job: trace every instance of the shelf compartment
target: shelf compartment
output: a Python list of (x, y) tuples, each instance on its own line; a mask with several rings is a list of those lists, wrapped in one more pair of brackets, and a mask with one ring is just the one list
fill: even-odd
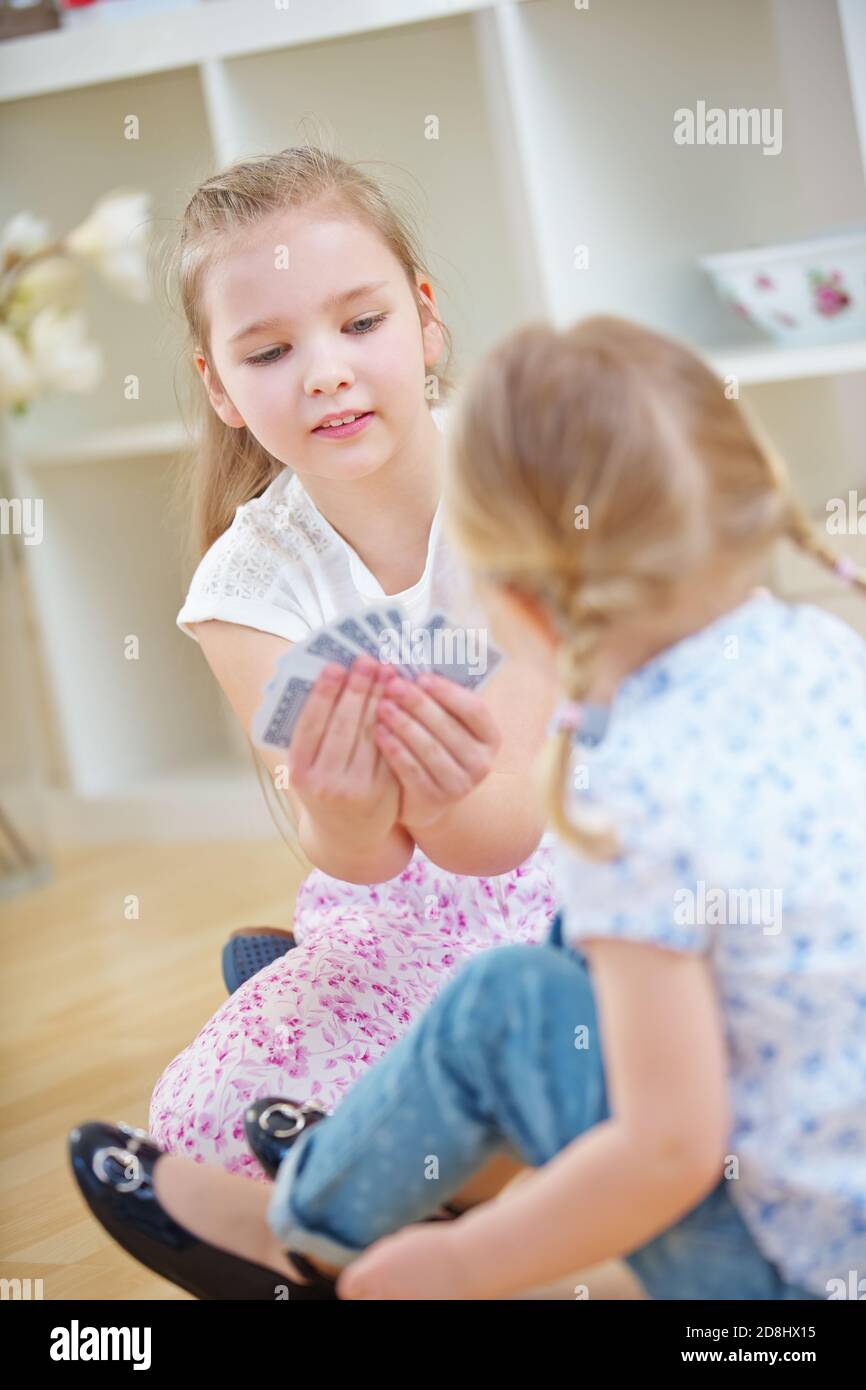
[(123, 19), (110, 15), (102, 23), (75, 24), (52, 32), (8, 41), (0, 47), (0, 102), (152, 74), (219, 59), (326, 41), (362, 33), (438, 19), (490, 7), (498, 0), (365, 0), (364, 4), (347, 4), (345, 0), (293, 0), (284, 8), (248, 0), (208, 0), (204, 3)]

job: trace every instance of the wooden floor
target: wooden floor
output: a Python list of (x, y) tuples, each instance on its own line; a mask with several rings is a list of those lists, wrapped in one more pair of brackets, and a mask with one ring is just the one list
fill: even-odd
[[(1, 905), (3, 950), (2, 1031), (3, 1074), (0, 1164), (0, 1278), (41, 1279), (44, 1299), (185, 1299), (187, 1295), (125, 1255), (90, 1215), (71, 1176), (66, 1149), (68, 1130), (91, 1118), (146, 1126), (150, 1090), (166, 1064), (184, 1047), (225, 998), (219, 954), (229, 930), (244, 925), (290, 926), (300, 871), (280, 842), (210, 842), (110, 846), (59, 853), (54, 882)], [(527, 1294), (528, 1298), (574, 1298), (574, 1283), (587, 1283), (591, 1298), (640, 1298), (640, 1290), (624, 1268), (614, 1262), (573, 1276), (556, 1288)], [(137, 919), (129, 915), (132, 894), (138, 899)]]

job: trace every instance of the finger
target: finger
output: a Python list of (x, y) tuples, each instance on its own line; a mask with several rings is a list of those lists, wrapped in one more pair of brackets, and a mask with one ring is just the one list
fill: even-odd
[[(480, 739), (462, 720), (440, 704), (436, 695), (418, 688), (418, 684), (392, 677), (385, 690), (386, 699), (394, 702), (425, 728), (447, 749), (454, 761), (460, 765), (477, 781), (489, 770), (491, 752), (495, 752), (499, 743), (498, 730), (484, 703), (476, 696), (471, 697), (472, 703), (479, 703), (489, 722), (492, 738)], [(445, 686), (454, 683), (443, 680)]]
[(384, 1239), (373, 1243), (358, 1257), (340, 1271), (337, 1280), (337, 1291), (340, 1297), (348, 1299), (362, 1299), (374, 1297), (373, 1290), (384, 1262), (386, 1274), (390, 1260), (386, 1252), (383, 1262), (383, 1252), (379, 1247), (384, 1244)]
[(337, 1281), (336, 1290), (340, 1299), (347, 1300), (368, 1300), (372, 1298), (371, 1285), (366, 1263), (360, 1272), (354, 1269), (354, 1262), (341, 1271)]
[(317, 756), (323, 736), (345, 680), (346, 671), (335, 663), (329, 663), (322, 668), (305, 703), (289, 744), (289, 755), (291, 775), (295, 776), (309, 770)]
[(404, 793), (400, 782), (385, 756), (376, 733), (376, 726), (374, 726), (371, 737), (376, 749), (376, 759), (373, 776), (374, 785), (384, 793), (388, 788), (396, 788), (400, 798), (397, 817), (398, 821), (403, 810)]
[(412, 751), (401, 739), (381, 725), (376, 731), (376, 740), (394, 774), (409, 793), (416, 793), (433, 802), (442, 802), (444, 798), (443, 791), (431, 777)]
[[(378, 720), (391, 732), (397, 735), (409, 748), (430, 779), (452, 800), (468, 793), (475, 784), (472, 773), (420, 722), (386, 698), (381, 702), (378, 712)], [(479, 749), (479, 755), (469, 755), (480, 777), (487, 770), (484, 752)]]
[(326, 774), (344, 771), (350, 759), (369, 690), (377, 664), (371, 657), (359, 656), (353, 663), (332, 713), (323, 738), (316, 764), (319, 773)]
[(364, 782), (375, 779), (376, 766), (381, 754), (372, 735), (376, 724), (376, 712), (387, 675), (383, 670), (375, 672), (370, 685), (365, 706), (362, 714), (356, 739), (348, 765)]
[(494, 718), (482, 697), (474, 691), (464, 688), (456, 682), (429, 672), (419, 675), (416, 685), (466, 726), (475, 737), (485, 744), (495, 745), (498, 740), (498, 731)]

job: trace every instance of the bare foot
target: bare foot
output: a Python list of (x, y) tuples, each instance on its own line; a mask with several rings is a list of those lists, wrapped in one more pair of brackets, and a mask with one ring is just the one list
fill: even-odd
[[(197, 1236), (226, 1251), (274, 1270), (297, 1283), (309, 1283), (291, 1263), (267, 1222), (267, 1211), (273, 1190), (271, 1186), (253, 1182), (207, 1164), (199, 1164), (180, 1155), (167, 1154), (159, 1158), (154, 1168), (154, 1186), (158, 1200), (170, 1216)], [(315, 1267), (325, 1274), (338, 1275), (341, 1267), (327, 1264), (318, 1258), (305, 1255)]]

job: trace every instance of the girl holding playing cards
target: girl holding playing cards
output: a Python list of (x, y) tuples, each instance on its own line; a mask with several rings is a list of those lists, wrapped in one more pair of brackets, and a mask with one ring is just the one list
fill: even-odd
[[(408, 221), (360, 168), (312, 146), (238, 163), (200, 185), (184, 212), (175, 269), (204, 411), (188, 493), (199, 562), (177, 623), (201, 648), (246, 733), (280, 657), (326, 623), (366, 607), (399, 605), (414, 627), (440, 608), (478, 637), (487, 635), (488, 618), (443, 532), (440, 498), (446, 425), (437, 397), (448, 392), (448, 378), (436, 369), (448, 337)], [(368, 657), (322, 669), (287, 748), (258, 750), (272, 778), (267, 790), (290, 814), (312, 870), (297, 892), (293, 948), (239, 987), (165, 1071), (153, 1092), (148, 1129), (161, 1145), (250, 1178), (265, 1179), (243, 1136), (244, 1109), (257, 1098), (287, 1094), (330, 1112), (364, 1072), (381, 1058), (468, 958), (495, 945), (542, 942), (554, 913), (550, 837), (531, 768), (557, 695), (539, 667), (515, 653), (478, 692), (434, 676), (414, 683)], [(466, 1193), (495, 1193), (521, 1165), (501, 1158)]]

